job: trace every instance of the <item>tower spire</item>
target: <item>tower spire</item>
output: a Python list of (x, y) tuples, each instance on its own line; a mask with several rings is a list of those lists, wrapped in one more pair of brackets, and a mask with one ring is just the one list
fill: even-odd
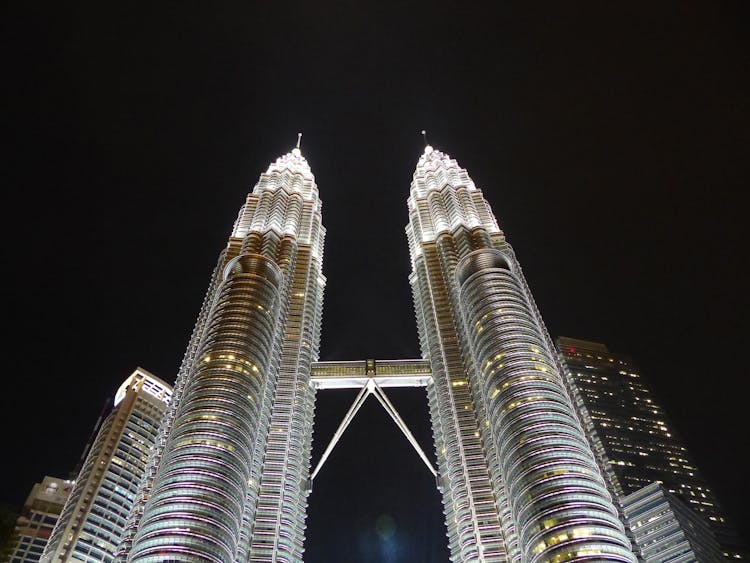
[(300, 149), (302, 134), (301, 132), (298, 132), (298, 136), (295, 148), (292, 150), (292, 154), (296, 156), (301, 156), (301, 151)]
[(425, 145), (424, 153), (427, 154), (431, 154), (429, 153), (433, 152), (433, 147), (428, 143), (427, 138), (427, 134), (426, 130), (422, 129), (421, 133), (423, 137)]

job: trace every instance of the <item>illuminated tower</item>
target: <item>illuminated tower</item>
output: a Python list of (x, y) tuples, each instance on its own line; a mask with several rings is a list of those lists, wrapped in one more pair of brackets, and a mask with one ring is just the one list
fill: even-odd
[(412, 264), (411, 282), (423, 355), (430, 360), (433, 379), (428, 392), (451, 555), (454, 561), (510, 561), (528, 563), (577, 560), (636, 561), (565, 387), (554, 348), (525, 281), (518, 262), (481, 193), (463, 169), (447, 155), (427, 146), (417, 165), (411, 186), (407, 232)]
[(611, 352), (604, 344), (559, 336), (557, 341), (568, 385), (586, 432), (614, 495), (634, 499), (655, 494), (650, 485), (655, 482), (661, 483), (667, 491), (664, 496), (670, 498), (672, 493), (700, 516), (713, 531), (727, 558), (738, 559), (743, 558), (744, 548), (741, 540), (727, 517), (684, 442), (676, 433), (665, 411), (627, 355)]
[(12, 563), (35, 563), (40, 561), (41, 556), (73, 486), (73, 481), (45, 476), (42, 482), (34, 485), (24, 504), (15, 526), (13, 538), (9, 553), (2, 561)]
[(723, 554), (719, 544), (707, 523), (684, 503), (666, 490), (662, 484), (654, 482), (623, 498), (622, 508), (640, 560), (644, 563), (681, 562), (720, 563), (730, 557)]
[(137, 368), (122, 384), (116, 393), (113, 409), (104, 420), (91, 446), (41, 559), (45, 563), (53, 562), (84, 561), (95, 563), (109, 563), (113, 561), (130, 510), (132, 506), (173, 388), (142, 368)]
[(237, 561), (301, 561), (304, 531), (314, 398), (310, 377), (311, 363), (317, 357), (323, 292), (322, 259), (324, 232), (321, 222), (321, 204), (313, 175), (298, 147), (271, 164), (247, 197), (219, 259), (175, 385), (175, 394), (119, 551), (124, 561), (199, 561), (221, 563)]
[[(565, 388), (554, 350), (513, 254), (481, 193), (454, 160), (428, 146), (416, 167), (411, 189), (407, 232), (413, 267), (411, 275), (423, 358), (414, 360), (375, 360), (317, 363), (324, 279), (321, 270), (324, 230), (321, 224), (321, 205), (312, 173), (298, 147), (272, 164), (248, 196), (214, 273), (176, 383), (174, 394), (118, 553), (118, 561), (142, 563), (184, 561), (223, 563), (298, 562), (302, 561), (306, 504), (312, 481), (364, 401), (372, 394), (383, 406), (428, 467), (443, 494), (452, 561), (534, 563), (585, 560), (632, 562), (636, 561)], [(361, 390), (313, 472), (309, 468), (315, 391), (334, 388), (356, 388)], [(426, 386), (431, 413), (439, 467), (436, 471), (383, 391), (395, 386)]]

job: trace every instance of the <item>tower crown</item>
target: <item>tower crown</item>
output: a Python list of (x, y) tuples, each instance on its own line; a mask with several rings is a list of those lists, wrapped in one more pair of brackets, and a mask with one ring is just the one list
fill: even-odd
[(425, 197), (429, 191), (442, 189), (447, 186), (455, 188), (464, 187), (470, 190), (477, 189), (466, 170), (460, 167), (456, 160), (451, 158), (448, 154), (435, 149), (430, 145), (426, 145), (425, 149), (418, 161), (411, 184), (411, 193), (413, 197)]
[[(232, 238), (243, 238), (251, 231), (259, 233), (273, 231), (280, 235), (292, 234), (301, 242), (314, 244), (316, 257), (321, 254), (323, 237), (325, 231), (320, 223), (321, 204), (314, 176), (308, 163), (298, 145), (289, 152), (279, 157), (268, 166), (266, 172), (261, 174), (259, 179), (240, 211), (232, 233)], [(310, 213), (302, 211), (305, 205), (311, 205)]]
[(308, 179), (314, 181), (314, 177), (307, 161), (301, 152), (299, 148), (296, 147), (289, 152), (277, 158), (276, 161), (270, 164), (265, 174), (281, 173), (286, 170), (295, 174), (299, 174)]
[(483, 227), (490, 233), (499, 233), (500, 229), (487, 203), (465, 169), (446, 153), (436, 149), (427, 144), (418, 161), (411, 182), (408, 204), (410, 218), (407, 227), (407, 234), (412, 262), (422, 253), (420, 243), (434, 240), (442, 233), (451, 232), (460, 227), (468, 229)]
[(308, 163), (297, 146), (289, 152), (277, 158), (261, 176), (253, 191), (256, 194), (265, 189), (275, 190), (281, 187), (291, 193), (299, 193), (304, 199), (309, 200), (317, 199), (318, 193), (314, 176)]

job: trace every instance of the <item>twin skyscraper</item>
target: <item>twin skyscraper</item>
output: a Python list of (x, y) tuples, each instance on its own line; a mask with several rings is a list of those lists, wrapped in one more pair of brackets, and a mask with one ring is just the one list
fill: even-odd
[(325, 232), (318, 189), (309, 165), (298, 147), (271, 163), (243, 204), (225, 248), (221, 251), (118, 550), (118, 562), (300, 562), (303, 557), (315, 398), (317, 389), (340, 386), (358, 387), (376, 394), (387, 409), (389, 404), (382, 388), (403, 383), (426, 387), (437, 458), (436, 480), (442, 494), (451, 560), (492, 562), (637, 561), (604, 475), (566, 384), (563, 367), (514, 254), (481, 191), (452, 157), (427, 145), (417, 164), (408, 199), (409, 222), (406, 229), (411, 259), (410, 277), (423, 360), (389, 364), (378, 372), (375, 362), (363, 362), (361, 374), (353, 363), (317, 363), (325, 282), (322, 269)]
[[(407, 235), (412, 261), (411, 283), (423, 356), (429, 360), (430, 376), (427, 386), (451, 556), (458, 561), (564, 561), (581, 558), (617, 561), (636, 561), (612, 500), (567, 393), (554, 348), (513, 253), (481, 192), (462, 168), (446, 154), (427, 146), (417, 165), (411, 186)], [(134, 562), (169, 561), (298, 561), (302, 560), (315, 394), (311, 368), (318, 355), (324, 285), (322, 269), (324, 235), (318, 189), (305, 156), (296, 148), (270, 165), (246, 200), (219, 259), (175, 386), (170, 406), (120, 548), (121, 559)]]

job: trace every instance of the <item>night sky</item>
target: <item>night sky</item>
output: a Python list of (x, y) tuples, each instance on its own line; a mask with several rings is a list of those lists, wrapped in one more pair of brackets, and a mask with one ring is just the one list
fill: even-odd
[[(408, 277), (406, 197), (426, 128), (430, 143), (457, 159), (483, 191), (516, 252), (551, 334), (598, 340), (633, 356), (744, 536), (750, 536), (746, 468), (739, 463), (748, 449), (748, 276), (749, 15), (748, 2), (548, 2), (420, 2), (349, 2), (157, 4), (16, 2), (3, 16), (3, 155), (6, 342), (2, 412), (4, 456), (1, 500), (19, 507), (32, 485), (45, 475), (64, 476), (74, 467), (103, 403), (138, 365), (172, 383), (212, 271), (244, 198), (271, 161), (293, 148), (297, 132), (320, 189), (327, 234), (323, 269), (327, 277), (321, 359), (408, 358), (419, 355)], [(447, 559), (440, 503), (432, 478), (384, 412), (371, 397), (314, 484), (308, 519), (307, 561), (439, 561)], [(355, 394), (330, 391), (318, 396), (314, 464)], [(426, 400), (421, 390), (388, 391), (429, 455), (433, 457)]]

